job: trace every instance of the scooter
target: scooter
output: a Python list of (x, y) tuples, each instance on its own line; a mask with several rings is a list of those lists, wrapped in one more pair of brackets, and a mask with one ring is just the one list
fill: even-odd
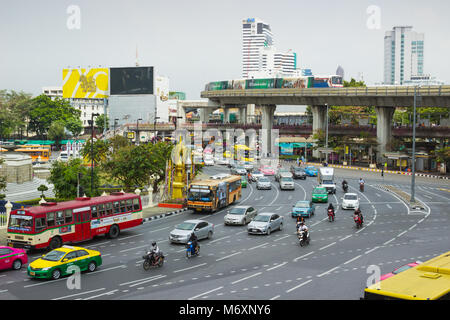
[(194, 248), (192, 241), (189, 241), (186, 245), (186, 258), (190, 258), (190, 257), (199, 255), (200, 249), (200, 247), (197, 243), (197, 248)]
[(329, 222), (333, 222), (335, 217), (334, 210), (332, 209), (328, 209), (328, 218)]
[(307, 237), (308, 238), (304, 239), (304, 231), (299, 230), (297, 233), (297, 234), (299, 241), (300, 246), (304, 247), (302, 246), (309, 244), (310, 240), (310, 234), (308, 231)]
[(344, 193), (347, 193), (348, 189), (348, 185), (346, 183), (345, 185), (344, 183), (343, 188)]
[(152, 254), (150, 251), (147, 251), (146, 256), (145, 254), (142, 258), (144, 259), (143, 266), (144, 270), (146, 270), (146, 271), (151, 267), (156, 267), (154, 266), (161, 267), (162, 267), (164, 262), (165, 257), (161, 251), (158, 255), (154, 256)]
[(354, 215), (354, 218), (353, 218), (355, 222), (357, 229), (358, 229), (363, 226), (361, 225), (363, 224), (359, 216), (358, 215)]
[(364, 192), (364, 183), (362, 182), (360, 182), (360, 191), (363, 192)]

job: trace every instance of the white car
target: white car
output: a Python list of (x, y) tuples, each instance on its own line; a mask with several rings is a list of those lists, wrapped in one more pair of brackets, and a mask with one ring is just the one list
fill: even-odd
[(340, 199), (342, 200), (341, 207), (343, 209), (354, 209), (359, 208), (359, 199), (357, 194), (355, 193), (346, 193), (343, 198)]
[(67, 162), (69, 159), (67, 151), (62, 151), (57, 159), (59, 161)]
[(214, 165), (214, 161), (212, 157), (205, 157), (204, 160), (204, 165), (207, 166), (212, 166)]

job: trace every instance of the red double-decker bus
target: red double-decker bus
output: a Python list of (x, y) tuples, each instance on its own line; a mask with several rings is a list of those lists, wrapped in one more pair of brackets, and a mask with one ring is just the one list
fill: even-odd
[(121, 230), (131, 228), (142, 224), (142, 205), (140, 196), (132, 193), (115, 192), (110, 195), (91, 198), (87, 197), (77, 198), (75, 200), (57, 203), (53, 202), (45, 203), (39, 206), (19, 209), (11, 212), (7, 232), (7, 241), (10, 246), (19, 248), (34, 249), (46, 248), (55, 249), (66, 243), (75, 243), (91, 239), (95, 236), (104, 234), (111, 239), (119, 236)]

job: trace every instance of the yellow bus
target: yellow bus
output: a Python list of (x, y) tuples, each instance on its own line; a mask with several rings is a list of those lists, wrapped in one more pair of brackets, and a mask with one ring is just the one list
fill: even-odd
[(34, 148), (23, 147), (16, 149), (13, 151), (24, 153), (32, 157), (32, 162), (48, 162), (49, 160), (50, 154), (50, 150), (47, 148)]
[(364, 290), (364, 299), (373, 300), (450, 300), (450, 251), (445, 253), (418, 265), (372, 285)]
[(224, 207), (233, 203), (241, 198), (241, 177), (236, 175), (222, 174), (213, 176), (208, 179), (196, 180), (192, 181), (189, 186), (187, 203), (189, 208), (198, 211), (205, 211), (212, 212)]

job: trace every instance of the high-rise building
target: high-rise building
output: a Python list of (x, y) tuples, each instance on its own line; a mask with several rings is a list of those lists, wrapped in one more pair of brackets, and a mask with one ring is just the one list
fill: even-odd
[(242, 39), (243, 43), (242, 50), (242, 75), (244, 78), (248, 78), (250, 72), (256, 72), (260, 71), (260, 49), (266, 47), (273, 47), (273, 36), (269, 25), (257, 18), (249, 18), (242, 21)]
[(386, 31), (384, 39), (384, 84), (395, 84), (400, 85), (407, 81), (411, 80), (411, 76), (418, 76), (423, 75), (424, 51), (424, 34), (413, 31), (411, 26), (395, 26), (392, 31)]

